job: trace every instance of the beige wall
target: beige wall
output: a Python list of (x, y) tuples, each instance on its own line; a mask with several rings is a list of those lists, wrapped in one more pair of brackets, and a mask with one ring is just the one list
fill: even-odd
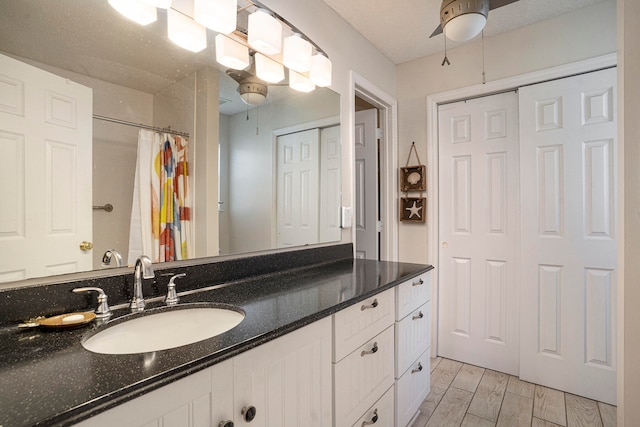
[(620, 233), (619, 246), (620, 283), (618, 305), (619, 333), (618, 364), (618, 425), (631, 427), (640, 425), (640, 336), (637, 329), (640, 325), (640, 312), (637, 308), (640, 304), (640, 264), (637, 259), (640, 252), (640, 175), (637, 170), (640, 159), (640, 4), (637, 0), (618, 0), (618, 52), (619, 58), (618, 79), (619, 111), (619, 175), (619, 194), (622, 205), (619, 214)]
[[(616, 48), (616, 0), (610, 0), (583, 9), (497, 36), (485, 39), (485, 65), (487, 82), (494, 81), (614, 52)], [(449, 52), (450, 66), (441, 67), (443, 54), (436, 54), (397, 66), (399, 130), (398, 160), (403, 166), (411, 143), (415, 141), (421, 159), (429, 165), (434, 159), (427, 159), (427, 96), (455, 89), (481, 84), (482, 72), (481, 42), (479, 38)], [(428, 233), (426, 225), (402, 223), (399, 231), (400, 261), (424, 263), (435, 263), (434, 258), (428, 251)]]

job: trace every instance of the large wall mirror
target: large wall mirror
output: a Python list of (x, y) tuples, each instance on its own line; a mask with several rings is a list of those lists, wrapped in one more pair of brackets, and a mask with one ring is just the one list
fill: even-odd
[[(308, 93), (295, 92), (286, 84), (267, 85), (266, 101), (256, 106), (243, 103), (238, 90), (243, 73), (229, 71), (215, 61), (215, 33), (208, 30), (208, 48), (194, 55), (168, 41), (166, 11), (158, 9), (158, 21), (143, 27), (122, 17), (104, 0), (3, 0), (0, 4), (0, 56), (89, 88), (91, 159), (85, 167), (86, 175), (63, 174), (52, 181), (46, 165), (29, 165), (30, 155), (20, 154), (18, 131), (0, 128), (0, 151), (5, 161), (15, 164), (0, 175), (6, 181), (0, 187), (23, 207), (4, 207), (0, 217), (0, 252), (17, 254), (0, 261), (0, 283), (15, 287), (24, 279), (115, 267), (116, 261), (103, 262), (106, 251), (116, 250), (129, 265), (129, 241), (139, 128), (116, 121), (166, 128), (189, 134), (189, 190), (192, 203), (192, 249), (188, 259), (243, 253), (294, 246), (339, 241), (340, 171), (340, 95), (324, 87)], [(83, 264), (46, 263), (32, 270), (18, 266), (18, 259), (30, 258), (33, 264), (45, 257), (35, 251), (20, 255), (22, 231), (32, 219), (47, 215), (47, 224), (57, 221), (72, 230), (83, 215), (89, 217), (90, 233), (72, 236), (73, 246), (82, 252)], [(65, 187), (56, 184), (73, 181), (80, 185), (91, 182), (90, 200), (78, 208)], [(27, 201), (14, 188), (27, 188), (30, 179), (45, 189), (39, 205)], [(13, 98), (16, 78), (6, 76), (0, 67), (0, 97)], [(51, 220), (51, 197), (58, 201), (60, 218)], [(311, 161), (311, 166), (290, 165), (301, 158)], [(11, 114), (0, 117), (2, 127), (13, 120)], [(55, 142), (65, 138), (49, 135), (45, 128), (43, 135)], [(4, 107), (14, 101), (0, 100), (0, 116)], [(238, 1), (243, 13), (253, 6)], [(47, 170), (36, 179), (29, 171)], [(92, 248), (80, 248), (83, 241), (91, 242)], [(173, 0), (176, 7), (189, 1)], [(45, 250), (57, 253), (55, 245)], [(81, 111), (83, 103), (74, 106)]]

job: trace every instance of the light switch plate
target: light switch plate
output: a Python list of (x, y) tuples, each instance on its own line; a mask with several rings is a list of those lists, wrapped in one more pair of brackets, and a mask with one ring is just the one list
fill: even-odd
[(341, 228), (348, 228), (352, 227), (352, 218), (353, 214), (352, 211), (352, 207), (347, 207), (343, 206), (342, 208), (341, 206)]

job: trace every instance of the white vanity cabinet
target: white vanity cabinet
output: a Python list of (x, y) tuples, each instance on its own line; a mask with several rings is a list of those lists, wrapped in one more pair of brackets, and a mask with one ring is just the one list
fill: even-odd
[[(394, 334), (395, 304), (394, 289), (390, 289), (343, 310), (333, 315), (334, 345), (333, 371), (334, 375), (334, 427), (351, 426), (358, 420), (367, 417), (367, 413), (374, 410), (373, 405), (394, 385)], [(393, 408), (387, 408), (385, 413), (393, 412)]]
[[(99, 414), (76, 425), (82, 427), (111, 427), (119, 425), (130, 427), (216, 427), (229, 420), (236, 426), (330, 426), (332, 418), (331, 385), (331, 318), (321, 320), (220, 363)], [(250, 417), (251, 407), (256, 413), (249, 423), (244, 417)]]
[(409, 425), (418, 413), (419, 407), (430, 391), (430, 351), (431, 283), (431, 271), (405, 282), (396, 287), (396, 300), (397, 306), (395, 324), (395, 371), (396, 385), (395, 389), (396, 413), (395, 426), (402, 427)]

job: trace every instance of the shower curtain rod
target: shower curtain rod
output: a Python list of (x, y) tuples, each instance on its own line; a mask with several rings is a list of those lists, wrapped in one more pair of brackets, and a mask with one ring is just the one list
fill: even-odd
[(94, 114), (93, 117), (95, 119), (126, 125), (141, 128), (155, 131), (159, 132), (163, 132), (184, 137), (189, 138), (189, 132), (181, 132), (170, 129), (170, 127), (166, 128), (161, 128), (127, 121)]

